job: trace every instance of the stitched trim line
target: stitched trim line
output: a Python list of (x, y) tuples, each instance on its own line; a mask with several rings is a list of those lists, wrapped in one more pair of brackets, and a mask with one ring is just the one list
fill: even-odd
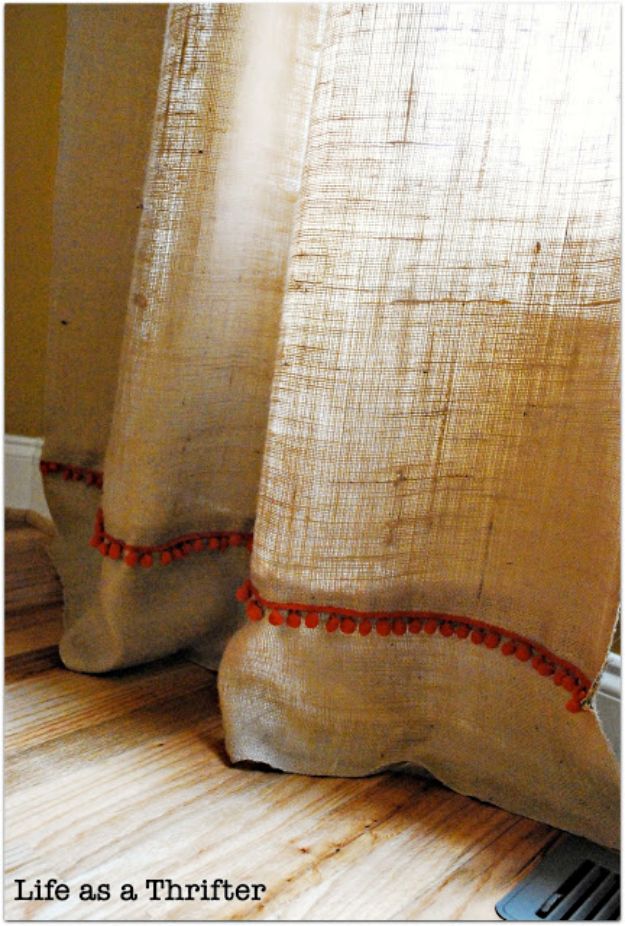
[[(206, 549), (212, 551), (225, 550), (232, 546), (245, 546), (251, 552), (253, 541), (253, 533), (225, 531), (193, 532), (173, 539), (164, 544), (156, 546), (145, 546), (131, 545), (105, 531), (102, 509), (98, 509), (93, 534), (89, 541), (90, 546), (98, 549), (101, 554), (115, 560), (122, 559), (126, 565), (133, 567), (139, 564), (147, 568), (158, 562), (162, 565), (168, 565), (174, 560), (182, 559), (192, 553), (199, 553)], [(45, 476), (50, 474), (61, 475), (65, 481), (83, 481), (88, 485), (102, 490), (103, 484), (103, 473), (89, 468), (65, 464), (53, 461), (41, 460), (39, 466), (41, 473)]]
[(103, 473), (99, 471), (83, 467), (64, 464), (55, 461), (41, 460), (39, 464), (39, 469), (43, 476), (51, 474), (57, 474), (67, 481), (84, 481), (87, 485), (101, 489), (103, 486)]
[(514, 656), (521, 662), (528, 663), (540, 675), (549, 679), (572, 695), (565, 705), (569, 712), (578, 713), (584, 706), (592, 685), (589, 679), (577, 666), (562, 659), (534, 641), (503, 628), (473, 618), (429, 611), (366, 612), (332, 606), (277, 602), (262, 598), (249, 579), (236, 592), (237, 601), (245, 604), (247, 617), (252, 621), (261, 621), (264, 617), (274, 626), (317, 628), (324, 622), (327, 633), (340, 632), (350, 635), (356, 633), (364, 637), (374, 631), (382, 637), (401, 636), (407, 633), (417, 634), (422, 631), (430, 635), (438, 633), (446, 638), (455, 637), (492, 650), (499, 649), (504, 657)]
[[(245, 603), (247, 617), (254, 622), (266, 617), (273, 626), (284, 625), (295, 630), (303, 624), (308, 629), (318, 628), (324, 615), (326, 631), (367, 636), (374, 630), (380, 636), (416, 634), (422, 631), (430, 635), (438, 633), (446, 638), (454, 636), (477, 645), (484, 644), (487, 649), (499, 649), (504, 656), (514, 656), (522, 662), (530, 662), (532, 668), (544, 677), (551, 677), (556, 686), (562, 686), (571, 696), (565, 707), (572, 713), (579, 713), (586, 705), (592, 682), (579, 668), (555, 655), (540, 644), (500, 627), (473, 618), (427, 611), (368, 612), (331, 606), (276, 602), (262, 598), (249, 579), (236, 592), (237, 601)], [(102, 510), (98, 509), (93, 535), (88, 543), (104, 556), (115, 560), (122, 559), (127, 566), (151, 567), (157, 561), (164, 566), (195, 552), (225, 550), (232, 546), (245, 546), (251, 552), (253, 544), (253, 533), (218, 531), (189, 533), (157, 546), (130, 545), (106, 532)], [(84, 481), (87, 485), (103, 489), (103, 472), (91, 469), (42, 459), (39, 464), (42, 475), (57, 474), (67, 481)]]
[(90, 546), (98, 549), (102, 556), (117, 560), (122, 559), (125, 564), (132, 567), (139, 565), (148, 568), (158, 562), (164, 566), (168, 565), (174, 560), (182, 559), (192, 553), (198, 553), (207, 549), (211, 551), (223, 551), (231, 547), (245, 546), (251, 552), (254, 534), (248, 533), (225, 531), (193, 532), (173, 539), (161, 545), (145, 546), (131, 545), (120, 539), (114, 537), (105, 530), (102, 508), (97, 510), (93, 534), (89, 541)]

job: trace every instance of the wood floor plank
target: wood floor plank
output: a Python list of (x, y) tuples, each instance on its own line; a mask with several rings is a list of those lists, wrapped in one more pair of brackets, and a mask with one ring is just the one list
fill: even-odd
[(60, 604), (62, 600), (62, 589), (60, 581), (46, 552), (45, 536), (40, 530), (25, 522), (18, 522), (5, 532), (5, 610), (10, 614), (48, 604)]
[[(363, 779), (316, 778), (231, 766), (225, 753), (214, 673), (178, 657), (99, 677), (69, 672), (61, 666), (55, 645), (60, 631), (60, 608), (50, 604), (49, 571), (38, 581), (37, 556), (28, 564), (28, 548), (41, 543), (30, 525), (10, 529), (16, 574), (6, 622), (7, 682), (5, 692), (5, 917), (18, 920), (397, 919), (496, 919), (494, 904), (539, 857), (558, 831), (449, 791), (437, 783), (406, 774), (378, 775)], [(151, 900), (145, 879), (170, 879), (184, 884), (224, 878), (233, 883), (264, 883), (268, 889), (258, 900)], [(60, 878), (71, 886), (68, 901), (16, 901), (15, 879)], [(113, 896), (105, 902), (79, 900), (78, 890), (84, 882), (110, 884)], [(135, 883), (139, 899), (130, 903), (118, 897), (124, 882)]]
[(61, 635), (62, 615), (62, 609), (60, 605), (51, 605), (44, 607), (39, 607), (26, 612), (22, 612), (5, 616), (5, 656), (7, 660), (19, 655), (25, 654), (52, 646), (57, 646)]
[(7, 684), (5, 698), (5, 748), (12, 754), (58, 737), (71, 730), (83, 730), (146, 705), (165, 701), (181, 693), (200, 689), (208, 684), (208, 670), (175, 657), (122, 673), (112, 673), (105, 676), (88, 676), (70, 672), (60, 667), (28, 678), (28, 684), (20, 683)]

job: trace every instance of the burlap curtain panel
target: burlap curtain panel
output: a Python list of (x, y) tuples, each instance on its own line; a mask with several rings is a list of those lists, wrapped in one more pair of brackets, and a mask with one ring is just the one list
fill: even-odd
[[(618, 518), (619, 78), (618, 9), (607, 5), (243, 5), (238, 6), (82, 7), (71, 8), (57, 196), (47, 431), (42, 471), (58, 535), (54, 552), (67, 597), (61, 654), (68, 668), (99, 673), (195, 646), (217, 668), (229, 755), (296, 772), (357, 776), (399, 765), (427, 771), (452, 788), (614, 846), (618, 840), (619, 770), (593, 710), (593, 689), (609, 648), (617, 607)], [(128, 53), (133, 29), (143, 40)]]

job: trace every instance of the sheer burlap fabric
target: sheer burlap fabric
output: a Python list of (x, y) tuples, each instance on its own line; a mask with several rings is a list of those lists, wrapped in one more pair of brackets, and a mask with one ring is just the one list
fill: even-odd
[[(117, 385), (120, 351), (152, 128), (167, 10), (155, 5), (116, 6), (67, 5), (67, 35), (54, 210), (52, 289), (47, 357), (44, 459), (102, 470)], [(47, 502), (58, 533), (50, 551), (64, 584), (66, 634), (84, 628), (79, 654), (69, 661), (73, 667), (88, 670), (111, 666), (112, 638), (102, 619), (100, 599), (101, 563), (88, 544), (100, 498), (97, 489), (49, 475), (44, 481)]]
[[(108, 399), (112, 389), (116, 399), (94, 409), (91, 421), (83, 403), (75, 407), (54, 383), (48, 395), (52, 412), (44, 456), (89, 466), (100, 460), (106, 446), (104, 494), (100, 500), (85, 486), (48, 479), (49, 500), (63, 540), (55, 554), (66, 588), (66, 629), (60, 651), (68, 667), (98, 672), (163, 655), (206, 637), (205, 657), (216, 666), (225, 641), (240, 620), (233, 592), (248, 570), (249, 555), (244, 548), (229, 550), (226, 556), (191, 556), (170, 569), (122, 569), (118, 561), (102, 560), (87, 546), (97, 506), (103, 505), (106, 531), (132, 545), (155, 545), (196, 530), (248, 531), (253, 523), (292, 212), (299, 187), (314, 74), (313, 66), (320, 9), (311, 6), (174, 6), (169, 11), (147, 175), (132, 279), (126, 274), (123, 320), (123, 345), (96, 326), (53, 348), (51, 363), (57, 377), (70, 347), (87, 367), (105, 363)], [(71, 71), (66, 80), (85, 105), (83, 86)], [(99, 14), (125, 20), (128, 8)], [(67, 119), (80, 124), (84, 117), (74, 109)], [(76, 390), (90, 396), (89, 383), (79, 382)], [(84, 14), (73, 14), (84, 29)], [(81, 152), (73, 155), (79, 169)]]
[[(154, 53), (146, 51), (144, 110), (152, 92), (156, 110), (142, 208), (133, 275), (127, 250), (113, 262), (117, 292), (102, 322), (96, 278), (81, 325), (65, 326), (51, 348), (53, 374), (45, 457), (98, 468), (105, 451), (103, 497), (83, 484), (47, 478), (47, 493), (60, 533), (56, 556), (66, 589), (66, 628), (60, 652), (69, 667), (95, 672), (147, 660), (203, 640), (206, 659), (216, 665), (230, 636), (219, 677), (229, 755), (314, 774), (361, 775), (405, 761), (428, 770), (453, 788), (613, 845), (617, 840), (618, 773), (593, 711), (568, 714), (562, 691), (521, 662), (463, 641), (436, 636), (361, 637), (243, 622), (232, 593), (251, 565), (245, 549), (199, 553), (162, 568), (132, 569), (87, 547), (95, 510), (102, 505), (107, 531), (133, 545), (155, 545), (194, 530), (255, 531), (251, 579), (269, 600), (383, 611), (422, 609), (471, 616), (535, 640), (595, 678), (606, 654), (616, 609), (617, 518), (618, 76), (617, 12), (610, 7), (351, 5), (174, 6), (168, 13), (160, 78)], [(60, 183), (57, 278), (76, 194)], [(127, 142), (136, 179), (149, 150), (146, 133)], [(63, 299), (80, 319), (80, 288), (61, 296), (51, 326), (60, 326)], [(97, 369), (98, 400), (90, 399), (89, 368)], [(73, 351), (81, 351), (80, 376), (67, 369)], [(78, 144), (66, 160), (79, 178)], [(70, 70), (65, 81), (80, 95), (83, 85)], [(165, 24), (161, 13), (151, 21), (155, 40)]]
[[(596, 677), (609, 645), (616, 607), (618, 386), (617, 351), (618, 254), (617, 49), (616, 12), (607, 8), (547, 6), (427, 7), (390, 5), (329, 10), (310, 127), (307, 168), (290, 256), (256, 525), (251, 579), (265, 599), (380, 611), (423, 609), (472, 616), (536, 640)], [(614, 846), (618, 839), (618, 770), (593, 713), (568, 714), (561, 690), (522, 663), (453, 638), (421, 635), (383, 638), (272, 626), (265, 621), (247, 626), (230, 642), (219, 674), (229, 755), (303, 773), (357, 775), (409, 760), (456, 789)]]

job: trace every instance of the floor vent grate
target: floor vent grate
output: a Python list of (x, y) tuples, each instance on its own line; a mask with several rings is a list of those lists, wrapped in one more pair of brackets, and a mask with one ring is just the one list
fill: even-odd
[(496, 904), (496, 912), (503, 920), (516, 921), (614, 921), (620, 919), (620, 858), (618, 853), (610, 851), (580, 838), (567, 836), (551, 849), (528, 877)]

